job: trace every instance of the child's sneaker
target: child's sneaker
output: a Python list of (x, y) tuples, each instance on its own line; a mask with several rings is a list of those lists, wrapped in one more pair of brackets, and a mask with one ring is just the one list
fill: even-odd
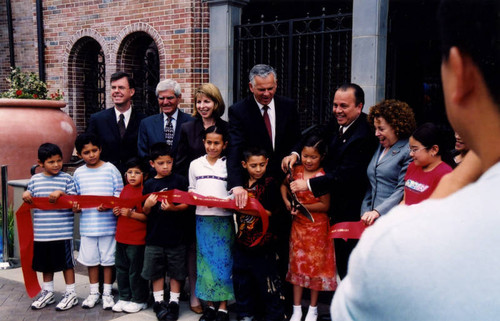
[(136, 313), (147, 308), (147, 303), (128, 302), (128, 304), (124, 305), (122, 309), (123, 309), (124, 312), (131, 313)]
[(50, 291), (44, 290), (41, 291), (40, 297), (31, 304), (31, 309), (36, 310), (41, 309), (48, 305), (55, 303), (54, 293)]
[(114, 305), (112, 309), (115, 312), (121, 312), (125, 311), (123, 310), (124, 306), (132, 302), (128, 301), (122, 300), (118, 300)]
[(103, 308), (104, 310), (108, 310), (112, 309), (112, 308), (115, 304), (113, 295), (109, 294), (107, 295), (102, 295)]
[(65, 292), (63, 297), (56, 307), (56, 311), (62, 311), (67, 310), (78, 304), (78, 300), (75, 292)]
[(96, 304), (100, 302), (100, 293), (96, 292), (98, 293), (92, 293), (84, 300), (82, 304), (82, 308), (87, 309), (89, 309), (93, 308)]

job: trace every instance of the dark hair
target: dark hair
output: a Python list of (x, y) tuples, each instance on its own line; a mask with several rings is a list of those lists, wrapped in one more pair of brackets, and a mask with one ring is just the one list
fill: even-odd
[(127, 78), (128, 84), (130, 89), (135, 89), (135, 82), (133, 78), (127, 73), (122, 71), (118, 71), (120, 72), (113, 73), (110, 78), (110, 83), (114, 81), (116, 81), (123, 78)]
[(157, 159), (162, 156), (169, 156), (173, 158), (171, 147), (164, 142), (160, 142), (153, 144), (150, 148), (149, 158), (151, 161), (155, 161)]
[(349, 90), (347, 89), (353, 89), (355, 98), (355, 103), (357, 107), (360, 103), (364, 106), (365, 102), (365, 97), (363, 89), (358, 85), (353, 83), (347, 83), (342, 85), (336, 90), (347, 91)]
[(49, 158), (53, 156), (58, 155), (62, 157), (62, 152), (60, 148), (56, 145), (51, 143), (44, 143), (39, 146), (38, 151), (38, 158), (41, 163), (43, 163)]
[(317, 150), (318, 152), (321, 156), (325, 156), (327, 152), (327, 144), (324, 139), (318, 136), (314, 135), (309, 135), (311, 136), (306, 137), (303, 144), (302, 145), (302, 149), (305, 147), (311, 147)]
[(243, 159), (246, 163), (248, 161), (250, 157), (255, 156), (263, 156), (266, 158), (268, 158), (267, 153), (264, 149), (256, 147), (250, 147), (246, 149), (242, 152)]
[(149, 168), (145, 161), (142, 159), (138, 157), (134, 157), (127, 160), (127, 162), (125, 164), (125, 169), (126, 171), (131, 168), (138, 168), (142, 171), (140, 172), (147, 173), (149, 169)]
[(397, 100), (391, 99), (389, 100), (385, 100), (371, 107), (367, 118), (370, 125), (373, 127), (375, 119), (380, 117), (384, 119), (387, 123), (394, 131), (398, 139), (404, 139), (409, 137), (416, 128), (416, 123), (413, 111), (407, 103)]
[(412, 137), (423, 145), (426, 149), (430, 149), (432, 146), (436, 145), (440, 148), (436, 155), (441, 155), (445, 150), (445, 143), (444, 136), (442, 132), (435, 124), (431, 123), (425, 123), (420, 126), (413, 132)]
[(203, 139), (206, 139), (206, 135), (212, 133), (214, 133), (222, 135), (223, 141), (224, 142), (228, 141), (227, 140), (228, 134), (226, 128), (219, 126), (214, 125), (209, 127), (203, 132)]
[(500, 67), (500, 1), (496, 0), (442, 0), (438, 12), (438, 17), (441, 39), (441, 52), (443, 60), (448, 60), (451, 47), (455, 46), (463, 53), (469, 56), (478, 67), (496, 104), (500, 104)]
[(83, 133), (79, 135), (78, 135), (75, 142), (75, 147), (77, 151), (78, 154), (81, 154), (83, 147), (87, 144), (91, 144), (97, 146), (100, 150), (102, 146), (100, 139), (95, 135), (90, 133)]

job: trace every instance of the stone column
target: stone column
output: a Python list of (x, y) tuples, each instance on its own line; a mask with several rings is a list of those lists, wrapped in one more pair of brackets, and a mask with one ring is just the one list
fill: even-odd
[[(227, 107), (229, 107), (233, 102), (233, 98), (234, 94), (233, 90), (234, 58), (234, 26), (241, 23), (241, 9), (251, 0), (207, 0), (210, 11), (210, 53), (209, 57), (210, 61), (209, 80), (213, 83), (220, 89), (222, 96)], [(227, 120), (227, 108), (223, 118)]]
[(368, 111), (368, 108), (385, 98), (386, 66), (387, 38), (387, 28), (389, 0), (353, 0), (352, 52), (351, 67), (351, 81), (361, 86), (365, 92), (365, 104), (364, 111)]

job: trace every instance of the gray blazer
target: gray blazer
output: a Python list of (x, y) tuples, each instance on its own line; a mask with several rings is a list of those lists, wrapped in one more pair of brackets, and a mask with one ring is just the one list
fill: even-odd
[(374, 154), (367, 168), (367, 174), (370, 184), (363, 200), (361, 208), (361, 217), (366, 211), (377, 210), (382, 215), (386, 214), (389, 210), (400, 203), (403, 197), (404, 187), (404, 179), (408, 165), (412, 160), (409, 154), (408, 144), (408, 139), (403, 139), (397, 141), (389, 150), (385, 156), (378, 162), (380, 155), (383, 149), (380, 145)]

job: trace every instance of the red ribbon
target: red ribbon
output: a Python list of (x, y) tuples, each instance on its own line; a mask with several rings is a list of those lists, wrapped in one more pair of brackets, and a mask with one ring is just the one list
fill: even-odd
[(329, 234), (329, 238), (333, 239), (336, 238), (341, 238), (345, 240), (350, 239), (359, 239), (366, 227), (362, 220), (357, 222), (341, 222), (334, 225), (330, 228)]
[[(34, 236), (32, 223), (30, 209), (35, 208), (43, 210), (62, 209), (72, 209), (74, 202), (77, 202), (81, 208), (94, 208), (100, 206), (107, 208), (121, 207), (130, 208), (136, 207), (144, 201), (149, 195), (134, 199), (121, 199), (117, 197), (109, 196), (75, 195), (66, 195), (61, 197), (54, 203), (50, 203), (47, 197), (39, 198), (34, 198), (31, 204), (23, 203), (16, 213), (20, 250), (22, 270), (27, 294), (32, 298), (38, 294), (41, 290), (36, 273), (32, 268)], [(178, 190), (169, 190), (171, 191), (153, 193), (158, 195), (158, 201), (165, 200), (174, 203), (182, 203), (190, 205), (197, 205), (223, 208), (235, 210), (239, 210), (235, 203), (235, 200), (223, 199), (203, 196)], [(266, 232), (269, 224), (268, 217), (265, 210), (259, 202), (254, 198), (249, 198), (246, 206), (243, 210), (250, 211), (253, 215), (258, 216), (262, 219), (263, 231), (262, 236), (251, 245), (257, 245)]]

